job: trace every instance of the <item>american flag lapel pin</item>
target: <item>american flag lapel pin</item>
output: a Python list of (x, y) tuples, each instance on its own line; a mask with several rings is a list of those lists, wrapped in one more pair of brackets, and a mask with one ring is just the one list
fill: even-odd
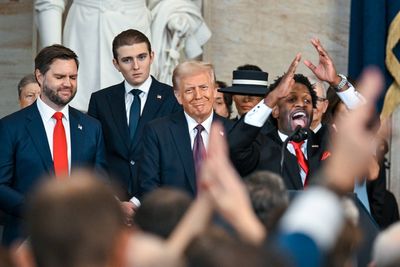
[(81, 124), (78, 124), (78, 129), (80, 130), (84, 129), (83, 128)]
[(161, 95), (157, 95), (157, 99), (160, 99), (161, 101), (162, 97)]

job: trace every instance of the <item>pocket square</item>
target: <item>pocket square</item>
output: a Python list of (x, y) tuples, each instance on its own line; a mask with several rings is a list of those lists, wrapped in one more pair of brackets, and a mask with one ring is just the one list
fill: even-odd
[(322, 161), (328, 158), (331, 154), (329, 151), (325, 151), (322, 155), (321, 160)]

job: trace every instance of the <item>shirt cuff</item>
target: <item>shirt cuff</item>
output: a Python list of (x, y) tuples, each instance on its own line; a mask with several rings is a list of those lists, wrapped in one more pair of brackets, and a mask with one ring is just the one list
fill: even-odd
[(270, 115), (272, 111), (272, 109), (265, 104), (263, 99), (252, 109), (245, 115), (244, 122), (247, 124), (257, 127), (262, 127)]
[(135, 208), (139, 208), (141, 205), (141, 203), (139, 199), (135, 197), (133, 197), (130, 199), (130, 203), (131, 202), (137, 207)]
[(353, 86), (350, 86), (348, 89), (342, 92), (337, 92), (338, 97), (341, 99), (346, 106), (347, 108), (351, 110), (356, 108), (359, 104), (365, 102), (365, 100), (363, 96), (358, 92), (357, 92)]

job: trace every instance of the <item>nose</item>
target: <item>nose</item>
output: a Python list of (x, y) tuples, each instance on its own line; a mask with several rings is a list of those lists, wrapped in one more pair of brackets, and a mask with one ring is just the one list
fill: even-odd
[(201, 91), (200, 88), (197, 87), (195, 90), (195, 99), (201, 99), (202, 97)]
[(70, 87), (72, 83), (71, 84), (71, 79), (69, 77), (65, 77), (67, 78), (63, 79), (63, 86)]
[(133, 69), (135, 70), (139, 69), (139, 65), (137, 60), (135, 57), (133, 60)]

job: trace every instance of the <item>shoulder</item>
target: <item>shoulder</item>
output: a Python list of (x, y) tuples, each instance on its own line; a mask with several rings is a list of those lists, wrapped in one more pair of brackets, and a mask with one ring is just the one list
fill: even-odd
[(124, 82), (121, 82), (121, 83), (110, 86), (99, 90), (93, 93), (92, 94), (92, 98), (105, 97), (106, 97), (111, 94), (119, 90), (125, 90), (124, 86)]
[(36, 104), (36, 102), (33, 103), (33, 104), (25, 108), (12, 113), (0, 119), (1, 123), (6, 124), (14, 125), (19, 123), (23, 123), (23, 119), (27, 117), (33, 116), (34, 114), (38, 114), (38, 110)]
[(86, 124), (92, 127), (100, 127), (101, 125), (99, 121), (93, 117), (86, 114), (72, 107), (69, 107), (69, 109), (70, 115), (76, 118), (81, 122)]

